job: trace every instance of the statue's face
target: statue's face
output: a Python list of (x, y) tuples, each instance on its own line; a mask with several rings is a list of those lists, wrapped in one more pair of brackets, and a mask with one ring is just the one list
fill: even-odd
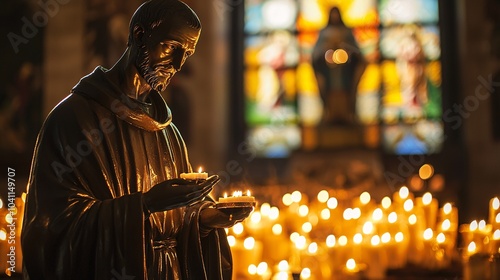
[(159, 92), (165, 90), (175, 73), (180, 70), (186, 59), (194, 53), (195, 49), (201, 30), (187, 26), (185, 22), (179, 18), (173, 18), (163, 22), (149, 34), (145, 34), (144, 43), (137, 47), (139, 51), (136, 64), (138, 70), (140, 74), (153, 89)]

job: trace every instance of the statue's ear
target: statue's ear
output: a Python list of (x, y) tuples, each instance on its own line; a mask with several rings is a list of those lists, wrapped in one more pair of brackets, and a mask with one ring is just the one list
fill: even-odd
[(139, 25), (135, 25), (133, 29), (133, 33), (134, 41), (137, 43), (143, 43), (144, 35), (145, 32), (144, 31), (143, 27), (142, 27)]

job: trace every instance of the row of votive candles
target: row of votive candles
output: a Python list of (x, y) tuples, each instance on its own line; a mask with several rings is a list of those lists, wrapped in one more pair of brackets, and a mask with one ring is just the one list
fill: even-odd
[(284, 208), (280, 209), (267, 203), (262, 204), (244, 223), (236, 225), (227, 232), (234, 256), (235, 267), (234, 271), (238, 278), (273, 279), (270, 275), (284, 272), (278, 268), (286, 260), (290, 274), (305, 272), (301, 279), (335, 279), (336, 275), (355, 274), (363, 273), (365, 277), (373, 279), (383, 278), (387, 269), (404, 268), (408, 262), (429, 269), (440, 269), (448, 267), (456, 253), (456, 242), (458, 223), (458, 209), (450, 203), (446, 203), (440, 208), (437, 200), (429, 193), (417, 198), (404, 186), (391, 197), (384, 197), (379, 205), (374, 202), (369, 193), (365, 192), (355, 199), (338, 200), (325, 190), (318, 193), (317, 198), (310, 202), (300, 191), (285, 194), (282, 199)]
[(485, 219), (479, 221), (475, 220), (468, 224), (460, 225), (459, 229), (462, 239), (462, 253), (463, 275), (465, 280), (495, 280), (500, 279), (500, 199), (497, 197), (490, 199), (488, 215), (488, 223)]

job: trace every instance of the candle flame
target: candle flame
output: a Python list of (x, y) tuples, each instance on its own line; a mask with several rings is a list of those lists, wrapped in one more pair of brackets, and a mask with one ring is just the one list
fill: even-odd
[(476, 249), (476, 245), (474, 241), (471, 241), (473, 242), (469, 242), (471, 243), (469, 244), (467, 249), (470, 254), (471, 254), (475, 253)]
[(247, 190), (246, 194), (247, 196), (251, 196), (251, 194), (250, 190)]
[(449, 219), (445, 219), (442, 223), (441, 227), (443, 231), (448, 231), (451, 227), (451, 223)]
[(486, 224), (485, 220), (480, 220), (482, 221), (479, 221), (478, 225), (478, 229), (480, 230), (484, 230), (486, 228)]
[(373, 212), (372, 215), (372, 219), (377, 222), (378, 221), (382, 220), (383, 216), (383, 212), (380, 208), (376, 208)]
[(422, 198), (422, 201), (424, 205), (429, 205), (432, 201), (432, 194), (428, 192), (424, 194)]
[(364, 205), (368, 204), (369, 203), (371, 199), (371, 195), (367, 192), (363, 192), (360, 196), (359, 198), (361, 203)]
[(200, 166), (198, 170), (198, 173), (202, 173), (202, 167)]
[(409, 224), (414, 225), (417, 223), (417, 216), (414, 214), (413, 214), (409, 216), (408, 220)]
[(477, 230), (478, 226), (478, 224), (476, 220), (475, 220), (471, 222), (469, 226), (469, 230), (472, 231), (473, 231)]
[(500, 213), (497, 214), (495, 219), (496, 223), (500, 223)]
[(390, 198), (386, 196), (386, 197), (383, 198), (381, 202), (382, 206), (384, 209), (388, 209), (391, 206), (392, 202)]
[(254, 264), (250, 264), (248, 267), (248, 273), (251, 275), (256, 275), (257, 273), (257, 266)]
[(362, 243), (363, 239), (363, 238), (362, 234), (358, 233), (354, 235), (353, 238), (353, 243), (358, 244), (358, 245)]
[(338, 205), (338, 200), (334, 197), (332, 197), (327, 200), (327, 206), (328, 208), (334, 210), (332, 209), (336, 209)]
[(423, 234), (423, 238), (426, 240), (430, 240), (433, 236), (433, 232), (431, 228), (427, 228), (424, 232)]
[(408, 212), (409, 212), (413, 209), (414, 205), (413, 200), (409, 199), (408, 199), (404, 202), (404, 206), (403, 206), (405, 211)]
[(492, 201), (492, 206), (493, 210), (498, 210), (500, 207), (500, 199), (497, 197), (495, 197)]
[(266, 274), (265, 273), (268, 269), (268, 264), (265, 262), (261, 262), (257, 267), (257, 274), (262, 276), (262, 275)]
[(496, 240), (500, 240), (500, 229), (499, 229), (495, 230), (495, 231), (493, 235), (493, 239)]
[(327, 190), (322, 190), (318, 193), (317, 197), (318, 201), (322, 203), (323, 203), (327, 202), (329, 198), (329, 194)]
[(351, 258), (347, 260), (346, 264), (346, 268), (349, 270), (354, 270), (356, 267), (356, 263), (354, 259)]
[(399, 191), (399, 195), (401, 199), (406, 199), (409, 195), (409, 190), (406, 186), (402, 186), (404, 187), (401, 187)]
[(284, 260), (283, 260), (279, 262), (278, 266), (278, 270), (281, 271), (286, 271), (290, 268), (289, 267), (288, 261)]
[(443, 206), (443, 210), (444, 214), (448, 215), (449, 214), (450, 214), (452, 210), (452, 206), (451, 203), (447, 203)]
[(318, 250), (318, 244), (315, 242), (311, 242), (313, 243), (309, 244), (308, 248), (308, 252), (311, 254), (316, 254)]
[(382, 234), (381, 238), (381, 242), (385, 244), (386, 243), (390, 242), (391, 238), (391, 236), (389, 232), (384, 232), (386, 233)]
[(380, 243), (380, 237), (378, 235), (374, 235), (371, 239), (371, 245), (374, 246), (378, 246)]
[(388, 222), (392, 224), (394, 224), (397, 220), (398, 219), (397, 214), (396, 212), (391, 212), (388, 216)]
[(444, 233), (439, 233), (437, 237), (436, 238), (437, 242), (440, 244), (444, 243), (446, 241), (446, 237), (445, 237)]
[(372, 222), (368, 221), (366, 222), (365, 222), (362, 228), (363, 233), (367, 235), (372, 233), (374, 229), (374, 226)]
[(255, 239), (252, 237), (247, 237), (244, 241), (244, 248), (248, 250), (252, 250), (254, 248), (255, 244)]
[(306, 267), (307, 268), (303, 268), (300, 274), (300, 279), (304, 279), (305, 280), (310, 279), (312, 274), (310, 269)]
[(399, 233), (396, 233), (395, 237), (395, 241), (398, 243), (402, 242), (404, 239), (404, 234), (401, 232), (397, 232)]
[(226, 197), (228, 196), (226, 192), (225, 192), (223, 196), (224, 198), (228, 198)]
[(282, 226), (279, 224), (275, 224), (274, 226), (273, 224), (272, 231), (274, 235), (280, 235), (282, 232)]
[(348, 241), (347, 237), (344, 235), (343, 235), (338, 238), (338, 242), (340, 246), (346, 246)]
[(326, 239), (326, 243), (327, 247), (331, 248), (335, 246), (336, 240), (335, 235), (331, 235), (333, 234), (329, 235)]

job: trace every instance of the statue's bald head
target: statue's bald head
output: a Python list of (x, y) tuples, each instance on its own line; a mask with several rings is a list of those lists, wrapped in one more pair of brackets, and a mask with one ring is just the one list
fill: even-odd
[(138, 26), (147, 34), (162, 23), (174, 20), (177, 21), (182, 21), (188, 26), (195, 29), (201, 29), (201, 22), (196, 14), (188, 5), (181, 1), (177, 0), (151, 0), (142, 4), (135, 12), (131, 19), (129, 27), (129, 36), (127, 45), (130, 46), (133, 41), (134, 31)]

